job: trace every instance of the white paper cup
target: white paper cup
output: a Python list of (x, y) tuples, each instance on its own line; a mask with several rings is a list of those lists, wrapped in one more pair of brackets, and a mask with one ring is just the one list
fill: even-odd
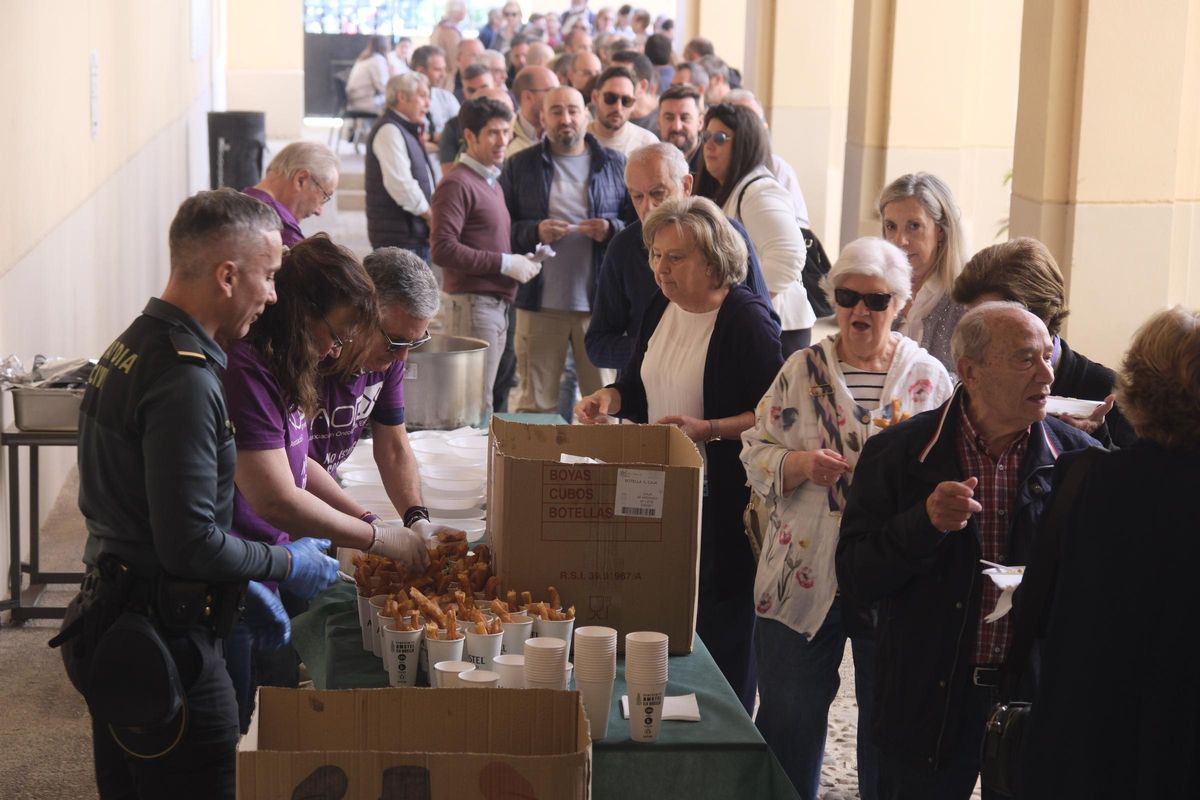
[(499, 676), (499, 687), (504, 688), (525, 688), (524, 667), (525, 660), (523, 655), (511, 654), (503, 654), (492, 659), (492, 668)]
[(636, 742), (653, 742), (657, 740), (660, 730), (662, 718), (662, 711), (666, 682), (659, 683), (628, 683), (629, 708), (630, 714), (629, 720), (630, 738)]
[(535, 616), (533, 620), (533, 636), (538, 638), (545, 637), (552, 637), (560, 639), (567, 643), (571, 643), (574, 619), (564, 620), (546, 620)]
[(562, 688), (565, 690), (569, 690), (571, 686), (571, 683), (574, 667), (573, 663), (566, 663), (564, 670), (564, 674)]
[(458, 678), (461, 686), (464, 688), (498, 688), (500, 677), (498, 673), (489, 670), (473, 669), (459, 674)]
[(476, 668), (469, 662), (458, 660), (448, 660), (434, 663), (435, 688), (460, 688), (462, 684), (458, 677), (464, 672), (472, 671)]
[(382, 612), (384, 604), (391, 595), (386, 594), (378, 594), (370, 598), (369, 603), (372, 611), (368, 616), (372, 637), (370, 650), (377, 657), (382, 657), (382, 637), (379, 629), (378, 618), (378, 614)]
[(627, 684), (654, 684), (667, 681), (668, 659), (668, 646), (669, 640), (666, 634), (656, 632), (643, 631), (626, 634), (625, 663), (625, 673)]
[(533, 620), (527, 617), (518, 618), (514, 615), (514, 621), (510, 623), (501, 622), (503, 634), (501, 654), (523, 655), (525, 642), (531, 637), (532, 633)]
[(583, 681), (577, 675), (575, 681), (576, 688), (581, 694), (590, 725), (591, 737), (592, 741), (602, 739), (607, 735), (608, 722), (612, 701), (614, 683), (612, 679), (601, 681)]
[(372, 645), (372, 637), (374, 633), (372, 621), (370, 615), (373, 611), (370, 605), (370, 598), (358, 594), (357, 601), (360, 627), (362, 632), (362, 645), (364, 650), (369, 652), (373, 650)]
[(472, 662), (478, 668), (484, 670), (490, 670), (493, 659), (501, 655), (503, 633), (491, 634), (479, 634), (469, 630), (465, 635), (465, 660)]
[(433, 666), (442, 661), (461, 661), (465, 640), (461, 638), (449, 641), (425, 637), (422, 641), (424, 653), (422, 667), (429, 680), (430, 686), (436, 686)]
[(561, 689), (567, 661), (566, 642), (554, 637), (541, 637), (528, 640), (525, 644), (525, 680), (528, 688), (550, 688)]
[(419, 628), (413, 631), (397, 631), (394, 625), (387, 625), (384, 629), (384, 662), (389, 674), (389, 684), (393, 687), (412, 687), (416, 685), (423, 630)]
[(616, 630), (598, 626), (586, 626), (575, 630), (574, 635), (575, 645), (573, 655), (576, 681), (611, 681), (616, 675)]

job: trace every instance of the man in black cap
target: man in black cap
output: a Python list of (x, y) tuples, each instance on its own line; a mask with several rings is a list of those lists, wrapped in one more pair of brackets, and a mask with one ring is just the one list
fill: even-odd
[(322, 553), (329, 542), (308, 538), (282, 547), (230, 537), (236, 448), (220, 379), (227, 357), (216, 341), (240, 338), (275, 296), (274, 275), (281, 263), (280, 219), (267, 204), (229, 189), (199, 193), (182, 204), (169, 231), (171, 274), (161, 297), (150, 300), (139, 317), (107, 348), (93, 372), (82, 405), (79, 429), (80, 506), (89, 532), (83, 557), (88, 573), (53, 645), (61, 644), (69, 677), (86, 699), (92, 716), (95, 774), (101, 798), (234, 798), (238, 717), (233, 688), (223, 663), (222, 641), (245, 602), (245, 617), (264, 646), (280, 646), (288, 636), (287, 618), (275, 595), (254, 581), (276, 581), (301, 596), (312, 597), (336, 579), (337, 562)]

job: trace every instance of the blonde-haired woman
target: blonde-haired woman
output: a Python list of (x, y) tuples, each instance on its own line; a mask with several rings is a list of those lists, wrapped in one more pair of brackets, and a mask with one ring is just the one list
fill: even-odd
[(912, 298), (896, 317), (896, 330), (916, 341), (942, 363), (952, 375), (955, 368), (950, 352), (950, 336), (966, 308), (952, 300), (951, 290), (965, 260), (959, 209), (948, 186), (940, 179), (929, 173), (919, 172), (903, 175), (883, 189), (878, 202), (883, 237), (905, 252), (912, 270)]

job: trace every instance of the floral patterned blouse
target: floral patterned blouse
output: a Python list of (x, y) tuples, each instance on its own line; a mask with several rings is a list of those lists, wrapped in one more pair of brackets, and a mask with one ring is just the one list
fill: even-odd
[(853, 400), (838, 364), (835, 335), (792, 355), (756, 408), (755, 426), (742, 434), (743, 447), (741, 455), (751, 487), (766, 499), (769, 514), (755, 580), (754, 594), (758, 616), (778, 620), (811, 639), (824, 621), (837, 590), (834, 560), (847, 480), (830, 489), (806, 481), (785, 494), (782, 490), (782, 462), (791, 450), (838, 449), (851, 466), (850, 477), (867, 437), (893, 422), (894, 408), (902, 418), (939, 407), (952, 393), (953, 385), (943, 365), (911, 339), (892, 332), (898, 343), (883, 386), (879, 409), (867, 410)]

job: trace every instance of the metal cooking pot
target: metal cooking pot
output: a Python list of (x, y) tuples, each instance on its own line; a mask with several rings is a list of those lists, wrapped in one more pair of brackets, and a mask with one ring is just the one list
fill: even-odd
[(483, 340), (465, 337), (436, 335), (428, 344), (408, 354), (404, 385), (406, 426), (411, 430), (424, 429), (453, 429), (465, 426), (483, 427), (484, 421), (484, 380), (488, 343)]

